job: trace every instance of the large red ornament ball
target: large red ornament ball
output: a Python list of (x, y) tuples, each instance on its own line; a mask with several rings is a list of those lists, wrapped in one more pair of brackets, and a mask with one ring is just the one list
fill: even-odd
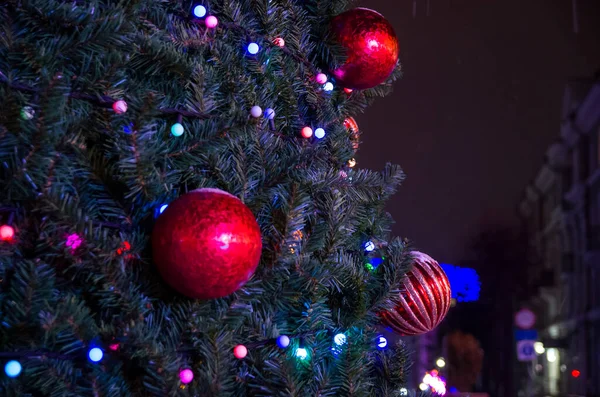
[(399, 305), (393, 310), (381, 314), (384, 324), (400, 335), (418, 335), (426, 333), (434, 329), (445, 317), (450, 307), (451, 301), (451, 291), (449, 281), (444, 271), (435, 260), (425, 254), (415, 251), (411, 253), (414, 259), (412, 268), (405, 277)]
[(364, 8), (356, 8), (338, 15), (332, 19), (330, 28), (337, 43), (345, 48), (347, 57), (345, 64), (331, 72), (341, 86), (352, 89), (365, 89), (374, 87), (384, 82), (390, 75), (397, 64), (399, 50), (397, 37), (390, 23), (380, 14), (375, 11)]
[(192, 191), (171, 202), (157, 220), (152, 235), (153, 260), (164, 280), (177, 291), (191, 298), (204, 299), (218, 298), (231, 294), (245, 284), (253, 274), (260, 260), (262, 246), (260, 229), (253, 214), (245, 204), (229, 193), (216, 189), (205, 188)]

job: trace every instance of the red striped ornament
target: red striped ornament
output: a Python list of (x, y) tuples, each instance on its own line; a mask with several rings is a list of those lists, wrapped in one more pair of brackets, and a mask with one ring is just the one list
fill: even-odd
[(403, 286), (399, 304), (392, 310), (381, 314), (384, 324), (389, 327), (395, 332), (403, 336), (408, 336), (424, 334), (434, 329), (445, 317), (450, 307), (451, 301), (451, 292), (449, 280), (443, 270), (436, 261), (427, 255), (414, 250), (411, 254), (413, 258), (413, 267), (407, 274), (403, 281)]

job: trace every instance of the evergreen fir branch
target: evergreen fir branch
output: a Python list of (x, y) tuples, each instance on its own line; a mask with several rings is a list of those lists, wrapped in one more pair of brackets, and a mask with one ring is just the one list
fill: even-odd
[[(393, 307), (408, 260), (405, 244), (397, 240), (388, 243), (391, 220), (382, 203), (394, 192), (404, 176), (398, 167), (389, 166), (381, 173), (343, 168), (354, 152), (342, 120), (363, 110), (376, 96), (386, 94), (400, 69), (382, 86), (348, 95), (338, 90), (327, 94), (313, 80), (316, 73), (344, 61), (342, 50), (328, 41), (327, 21), (346, 5), (346, 1), (294, 0), (247, 2), (227, 0), (205, 4), (219, 19), (219, 28), (210, 31), (189, 17), (192, 3), (146, 0), (118, 3), (101, 1), (66, 3), (53, 0), (12, 1), (0, 7), (0, 86), (0, 152), (3, 207), (16, 210), (17, 241), (1, 245), (0, 274), (0, 313), (12, 326), (0, 328), (0, 343), (5, 357), (28, 357), (25, 376), (35, 380), (9, 387), (9, 393), (56, 395), (239, 395), (260, 396), (393, 395), (405, 362), (378, 373), (381, 364), (370, 351), (379, 311)], [(229, 297), (208, 301), (192, 301), (177, 295), (162, 282), (149, 260), (148, 241), (157, 208), (186, 192), (202, 186), (221, 187), (236, 195), (256, 214), (265, 246), (260, 266), (252, 280)], [(371, 238), (387, 260), (372, 274), (364, 269), (365, 256), (360, 247)], [(347, 331), (354, 335), (338, 359), (331, 351), (333, 334)], [(90, 364), (84, 355), (94, 343), (106, 349), (106, 365)], [(248, 117), (252, 105), (276, 109), (273, 123)], [(328, 135), (322, 140), (299, 138), (301, 127), (324, 127)], [(178, 376), (181, 368), (192, 367), (196, 379), (183, 389)], [(117, 99), (126, 99), (130, 109), (122, 115), (107, 111)], [(250, 349), (245, 360), (234, 359), (230, 349), (240, 342)], [(243, 56), (243, 45), (256, 40), (262, 48), (257, 56)], [(312, 356), (304, 363), (293, 355), (301, 339)], [(284, 351), (273, 343), (280, 334), (292, 336), (292, 346)], [(168, 130), (175, 121), (185, 124), (184, 136), (171, 138)], [(67, 246), (67, 237), (75, 234), (83, 242), (77, 249)], [(36, 110), (32, 120), (19, 118), (24, 105)], [(275, 37), (285, 37), (285, 48), (271, 43)], [(117, 349), (105, 348), (116, 341)]]

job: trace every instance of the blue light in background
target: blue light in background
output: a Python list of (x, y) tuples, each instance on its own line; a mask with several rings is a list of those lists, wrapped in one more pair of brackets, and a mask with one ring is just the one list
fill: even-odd
[(459, 302), (477, 301), (479, 297), (481, 285), (479, 277), (476, 271), (470, 268), (465, 268), (447, 264), (440, 264), (444, 271), (448, 277), (450, 283), (452, 294), (452, 298), (455, 298)]

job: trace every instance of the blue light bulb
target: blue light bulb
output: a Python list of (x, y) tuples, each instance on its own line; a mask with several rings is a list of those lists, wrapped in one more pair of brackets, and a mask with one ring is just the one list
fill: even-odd
[(376, 268), (383, 263), (383, 258), (375, 257), (377, 258), (372, 258), (370, 263), (374, 267), (372, 268)]
[(22, 367), (20, 363), (16, 360), (12, 360), (7, 362), (4, 368), (7, 376), (13, 378), (17, 377), (21, 372), (22, 371)]
[(289, 337), (285, 335), (281, 335), (276, 339), (277, 346), (283, 349), (288, 347), (290, 343), (290, 339)]
[(99, 362), (103, 357), (103, 351), (99, 348), (96, 347), (89, 350), (88, 355), (89, 359), (93, 362)]
[(270, 108), (266, 108), (264, 112), (264, 117), (270, 120), (274, 119), (275, 115), (275, 113), (274, 109)]
[(334, 88), (334, 87), (333, 83), (329, 82), (328, 82), (323, 85), (323, 90), (327, 92), (331, 92)]
[(338, 334), (334, 336), (334, 341), (336, 345), (340, 346), (346, 343), (347, 339), (345, 334), (341, 333)]
[(123, 127), (124, 133), (129, 134), (131, 134), (133, 129), (133, 123), (131, 123), (127, 126), (125, 126)]
[(325, 130), (322, 128), (317, 128), (314, 132), (315, 137), (319, 139), (322, 139), (325, 135)]
[(161, 207), (160, 205), (159, 212), (161, 215), (168, 206), (168, 204), (163, 204)]
[(259, 51), (259, 47), (257, 43), (252, 42), (248, 45), (247, 49), (249, 54), (256, 55)]
[(196, 5), (193, 9), (193, 13), (195, 17), (200, 18), (204, 17), (205, 16), (207, 12), (206, 8), (202, 5)]
[(388, 343), (386, 338), (383, 336), (379, 336), (377, 339), (377, 348), (381, 350), (386, 348)]
[(181, 136), (184, 132), (184, 128), (182, 124), (180, 123), (176, 123), (172, 125), (171, 130), (171, 134), (176, 137), (177, 137)]

